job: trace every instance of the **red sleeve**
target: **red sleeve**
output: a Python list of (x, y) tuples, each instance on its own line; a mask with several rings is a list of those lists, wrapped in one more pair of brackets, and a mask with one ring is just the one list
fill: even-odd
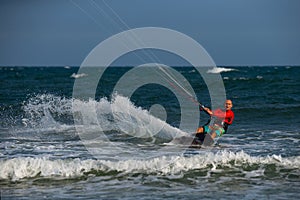
[(225, 112), (220, 109), (215, 110), (213, 112), (213, 116), (214, 116), (218, 118), (223, 120), (224, 119), (226, 115), (225, 116)]

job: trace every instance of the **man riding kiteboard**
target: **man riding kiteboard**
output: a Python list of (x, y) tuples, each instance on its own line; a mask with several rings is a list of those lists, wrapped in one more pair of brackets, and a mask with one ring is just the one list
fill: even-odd
[[(217, 136), (220, 137), (227, 132), (228, 126), (232, 124), (234, 118), (234, 114), (232, 110), (231, 110), (233, 105), (231, 99), (230, 101), (229, 99), (225, 101), (225, 110), (220, 109), (212, 110), (200, 104), (199, 107), (201, 111), (204, 111), (211, 116), (211, 118), (210, 122), (205, 125), (198, 128), (196, 132), (195, 138), (193, 142), (193, 144), (200, 144), (204, 143), (206, 145), (212, 145), (214, 141), (213, 139), (217, 137)], [(209, 136), (211, 137), (206, 137)]]

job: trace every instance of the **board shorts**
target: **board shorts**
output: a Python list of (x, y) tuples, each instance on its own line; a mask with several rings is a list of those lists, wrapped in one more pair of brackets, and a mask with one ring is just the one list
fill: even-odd
[(225, 132), (224, 128), (222, 126), (215, 124), (213, 125), (207, 125), (203, 126), (204, 132), (205, 134), (215, 132), (219, 138), (220, 137), (225, 133)]

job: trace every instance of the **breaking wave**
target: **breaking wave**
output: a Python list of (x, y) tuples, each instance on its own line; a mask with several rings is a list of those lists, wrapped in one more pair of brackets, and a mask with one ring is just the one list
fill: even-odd
[(205, 170), (208, 175), (212, 172), (218, 172), (225, 171), (229, 169), (234, 169), (239, 171), (247, 177), (265, 176), (266, 170), (272, 166), (274, 173), (284, 169), (285, 172), (299, 176), (300, 162), (300, 156), (286, 158), (276, 155), (261, 157), (250, 156), (250, 155), (242, 151), (234, 153), (229, 151), (220, 151), (216, 153), (207, 152), (189, 157), (183, 156), (165, 156), (144, 160), (129, 159), (122, 161), (92, 160), (93, 159), (82, 160), (78, 158), (74, 159), (58, 160), (52, 160), (46, 157), (35, 158), (27, 157), (14, 158), (0, 161), (0, 180), (6, 180), (15, 181), (26, 178), (42, 177), (47, 178), (61, 178), (65, 179), (85, 176), (89, 174), (100, 175), (104, 175), (113, 172), (116, 174), (122, 173), (122, 175), (139, 173), (151, 175), (152, 174), (167, 176), (177, 175), (187, 171), (196, 170)]
[(236, 69), (230, 68), (215, 67), (213, 67), (213, 68), (208, 70), (207, 73), (215, 73), (215, 74), (219, 73), (232, 71), (236, 71)]

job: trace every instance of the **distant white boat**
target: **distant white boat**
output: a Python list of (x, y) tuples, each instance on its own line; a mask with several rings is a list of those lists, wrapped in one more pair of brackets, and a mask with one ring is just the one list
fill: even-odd
[(78, 74), (74, 73), (69, 77), (74, 78), (79, 78), (83, 77), (88, 76), (88, 75), (84, 73)]

